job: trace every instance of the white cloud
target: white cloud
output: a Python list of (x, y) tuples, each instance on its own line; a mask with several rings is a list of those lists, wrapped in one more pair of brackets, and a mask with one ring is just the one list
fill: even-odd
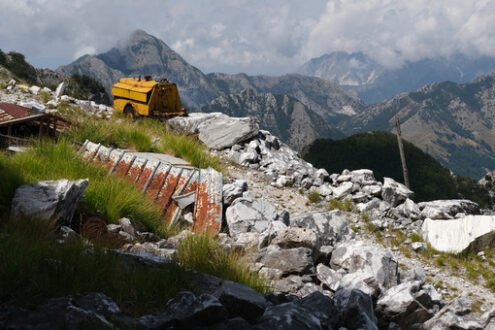
[(54, 68), (86, 53), (102, 52), (108, 50), (120, 39), (139, 28), (162, 39), (188, 61), (206, 72), (216, 71), (279, 74), (295, 71), (306, 60), (337, 50), (362, 51), (387, 66), (397, 66), (408, 60), (412, 61), (427, 57), (446, 56), (458, 52), (470, 55), (495, 55), (495, 21), (491, 17), (495, 10), (495, 1), (483, 0), (314, 0), (305, 1), (289, 0), (254, 1), (240, 0), (219, 0), (212, 2), (188, 0), (149, 0), (145, 3), (131, 0), (49, 0), (1, 0), (0, 21), (0, 49), (22, 51), (34, 65)]
[(495, 36), (491, 32), (495, 27), (492, 15), (495, 11), (495, 2), (482, 0), (438, 0), (434, 1), (424, 0), (405, 1), (377, 0), (335, 0), (328, 3), (326, 9), (314, 27), (307, 42), (305, 53), (307, 58), (336, 50), (343, 50), (351, 52), (361, 51), (370, 55), (384, 65), (397, 66), (406, 61), (414, 61), (426, 57), (447, 56), (457, 52), (473, 55), (495, 55)]

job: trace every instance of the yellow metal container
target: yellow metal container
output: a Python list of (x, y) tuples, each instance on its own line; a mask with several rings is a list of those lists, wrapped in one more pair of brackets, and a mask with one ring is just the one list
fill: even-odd
[(123, 78), (117, 83), (113, 85), (111, 94), (115, 97), (113, 105), (116, 110), (122, 112), (131, 117), (135, 118), (140, 116), (155, 117), (167, 117), (179, 115), (186, 115), (186, 110), (182, 106), (180, 98), (176, 84), (166, 81), (162, 82), (158, 82), (154, 80), (133, 78)]

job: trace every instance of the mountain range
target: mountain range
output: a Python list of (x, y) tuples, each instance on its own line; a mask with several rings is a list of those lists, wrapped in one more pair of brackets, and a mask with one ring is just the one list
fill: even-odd
[[(96, 55), (86, 55), (67, 65), (59, 67), (57, 71), (70, 76), (75, 73), (88, 75), (102, 82), (108, 92), (112, 85), (122, 77), (131, 76), (150, 75), (157, 78), (165, 77), (178, 85), (181, 98), (190, 111), (199, 111), (202, 107), (207, 106), (206, 111), (225, 103), (225, 99), (236, 99), (243, 107), (227, 110), (239, 116), (254, 115), (260, 120), (261, 128), (273, 130), (275, 122), (268, 123), (266, 115), (260, 107), (256, 107), (257, 111), (243, 106), (253, 103), (253, 94), (242, 92), (247, 89), (261, 94), (256, 100), (262, 100), (271, 95), (276, 98), (281, 97), (292, 101), (272, 103), (271, 113), (285, 113), (290, 114), (287, 120), (298, 120), (302, 117), (294, 115), (305, 113), (305, 122), (309, 121), (308, 125), (299, 123), (289, 124), (277, 124), (281, 136), (295, 149), (300, 149), (302, 143), (310, 143), (313, 137), (335, 137), (339, 135), (335, 128), (330, 128), (327, 124), (336, 124), (343, 119), (360, 111), (365, 104), (335, 83), (318, 78), (294, 74), (290, 74), (279, 77), (261, 76), (249, 76), (245, 74), (234, 74), (212, 73), (207, 75), (188, 63), (162, 41), (138, 29), (126, 40), (120, 41), (115, 47), (104, 53)], [(290, 111), (286, 106), (291, 102)], [(302, 139), (302, 134), (307, 137)], [(296, 107), (291, 106), (297, 103)], [(295, 119), (291, 119), (293, 114)]]
[(324, 55), (310, 60), (301, 66), (297, 72), (301, 74), (318, 77), (338, 83), (346, 89), (355, 93), (360, 99), (369, 104), (383, 101), (400, 93), (415, 90), (426, 84), (447, 81), (459, 83), (466, 83), (481, 75), (495, 71), (495, 57), (489, 57), (485, 56), (473, 58), (458, 53), (448, 57), (437, 57), (408, 62), (397, 68), (387, 68), (361, 52), (349, 53), (340, 51)]
[[(493, 61), (487, 57), (472, 61), (462, 56), (454, 56), (448, 61), (428, 60), (412, 63), (394, 71), (383, 67), (363, 54), (336, 53), (311, 61), (301, 68), (300, 72), (313, 73), (329, 79), (328, 75), (334, 74), (332, 81), (301, 74), (288, 74), (277, 77), (258, 75), (214, 73), (206, 74), (188, 63), (162, 41), (139, 29), (106, 53), (84, 56), (69, 65), (62, 66), (56, 71), (69, 75), (74, 73), (85, 74), (100, 80), (108, 91), (120, 77), (128, 76), (151, 75), (158, 78), (166, 76), (170, 80), (177, 83), (184, 103), (193, 111), (213, 112), (218, 111), (237, 116), (256, 116), (260, 122), (260, 127), (275, 133), (296, 150), (300, 150), (317, 138), (346, 136), (372, 130), (393, 131), (393, 117), (398, 114), (401, 118), (403, 137), (433, 156), (456, 173), (476, 178), (495, 168), (495, 135), (492, 131), (495, 118), (493, 107), (495, 103), (495, 75), (488, 75), (463, 84), (448, 82), (421, 85), (426, 80), (445, 78), (467, 79), (483, 68), (489, 70)], [(367, 105), (353, 94), (368, 93), (379, 100), (389, 94), (394, 96), (373, 105)], [(410, 88), (415, 91), (396, 95), (393, 93), (419, 84), (421, 88)], [(409, 79), (412, 71), (416, 71), (416, 79)]]
[(394, 124), (394, 116), (400, 116), (402, 136), (439, 160), (454, 172), (479, 179), (487, 170), (495, 168), (495, 133), (493, 129), (495, 124), (495, 73), (487, 75), (482, 76), (469, 83), (461, 84), (446, 82), (426, 85), (413, 92), (401, 94), (384, 102), (367, 107), (366, 110), (340, 123), (338, 127), (348, 135), (363, 132), (377, 130), (392, 131)]

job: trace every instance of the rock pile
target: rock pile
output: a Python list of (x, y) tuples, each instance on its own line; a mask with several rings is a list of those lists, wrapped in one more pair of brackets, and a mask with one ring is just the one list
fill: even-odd
[[(52, 91), (49, 87), (29, 86), (21, 84), (17, 84), (15, 80), (10, 80), (6, 89), (6, 93), (0, 90), (0, 94), (3, 102), (13, 103), (31, 109), (35, 112), (57, 112), (56, 108), (63, 102), (71, 106), (77, 106), (88, 113), (97, 115), (99, 117), (111, 115), (114, 109), (103, 104), (98, 104), (93, 101), (81, 100), (63, 94), (64, 87), (63, 89), (64, 81), (57, 87), (56, 91)], [(49, 100), (41, 99), (41, 93), (44, 93), (49, 96)]]

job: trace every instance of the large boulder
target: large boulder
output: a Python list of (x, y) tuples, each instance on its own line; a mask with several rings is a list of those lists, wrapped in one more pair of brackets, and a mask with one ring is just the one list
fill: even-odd
[(278, 213), (274, 207), (266, 200), (262, 198), (255, 198), (250, 192), (245, 192), (242, 198), (238, 198), (226, 209), (226, 220), (230, 234), (233, 238), (237, 238), (240, 234), (249, 232), (262, 233), (266, 231), (269, 227), (270, 223), (278, 218)]
[(264, 296), (247, 286), (231, 281), (224, 281), (215, 293), (214, 295), (222, 302), (229, 312), (230, 316), (241, 316), (248, 321), (253, 322), (260, 317), (264, 313), (266, 306), (266, 300)]
[(11, 211), (14, 216), (18, 216), (35, 217), (39, 219), (46, 220), (59, 221), (66, 224), (70, 224), (79, 201), (83, 198), (83, 193), (89, 182), (88, 179), (73, 181), (63, 179), (54, 181), (42, 181), (32, 184), (20, 186), (16, 191), (13, 199)]
[(340, 281), (342, 278), (342, 273), (336, 271), (325, 265), (321, 263), (317, 265), (316, 270), (316, 274), (318, 279), (321, 283), (324, 286), (328, 287), (330, 290), (335, 291), (339, 288)]
[(471, 301), (468, 296), (462, 295), (445, 306), (430, 319), (423, 324), (424, 329), (438, 330), (449, 329), (483, 329), (483, 327), (473, 316), (471, 312)]
[(405, 201), (414, 197), (414, 192), (413, 192), (403, 184), (397, 182), (391, 178), (384, 177), (384, 182), (382, 188), (381, 195), (383, 200), (395, 206), (396, 206)]
[(480, 208), (478, 204), (469, 200), (435, 200), (437, 201), (424, 202), (417, 204), (422, 212), (422, 218), (441, 219), (446, 219), (454, 217), (458, 214), (476, 215), (480, 214)]
[(341, 327), (344, 327), (348, 329), (378, 329), (377, 324), (377, 320), (373, 310), (373, 302), (370, 296), (365, 294), (359, 290), (351, 290), (341, 289), (336, 292), (333, 300), (336, 312), (339, 317), (337, 325), (333, 328), (337, 329)]
[(232, 204), (233, 201), (237, 198), (241, 197), (243, 193), (244, 192), (248, 190), (248, 186), (246, 181), (238, 179), (233, 182), (229, 184), (225, 184), (223, 187), (223, 200), (224, 206), (228, 206)]
[(265, 267), (278, 269), (282, 271), (283, 275), (296, 274), (303, 274), (314, 270), (313, 259), (313, 251), (308, 248), (302, 247), (286, 249), (281, 249), (279, 246), (271, 245), (266, 248), (261, 250), (259, 260)]
[(471, 215), (463, 218), (447, 220), (437, 220), (427, 219), (423, 222), (422, 229), (422, 234), (425, 241), (431, 244), (434, 249), (444, 252), (459, 253), (468, 250), (478, 251), (486, 247), (491, 247), (495, 246), (495, 216), (481, 215)]
[(398, 263), (390, 252), (381, 246), (368, 244), (362, 241), (356, 241), (352, 240), (347, 242), (339, 243), (332, 252), (331, 263), (332, 268), (337, 269), (343, 269), (349, 273), (353, 273), (358, 272), (366, 274), (374, 278), (383, 291), (398, 284)]
[(204, 122), (199, 125), (199, 140), (210, 148), (219, 150), (227, 148), (239, 143), (247, 140), (257, 135), (259, 131), (259, 126), (257, 120), (253, 117), (234, 118), (230, 117), (226, 118), (220, 117), (214, 120), (209, 120)]
[(315, 251), (319, 250), (320, 245), (319, 240), (315, 232), (311, 229), (306, 228), (288, 227), (283, 232), (279, 234), (272, 240), (271, 244), (277, 245), (283, 248), (289, 248), (304, 247), (309, 248)]
[(187, 117), (183, 117), (179, 116), (172, 118), (167, 121), (167, 130), (171, 131), (177, 134), (187, 134), (185, 135), (198, 134), (199, 132), (199, 127), (201, 124), (210, 120), (225, 119), (229, 118), (228, 116), (222, 113), (216, 112), (214, 113), (190, 113)]
[(385, 323), (392, 322), (396, 323), (403, 329), (409, 329), (414, 323), (422, 323), (429, 319), (433, 316), (433, 310), (429, 310), (432, 306), (432, 300), (428, 293), (421, 289), (422, 282), (418, 281), (402, 283), (389, 289), (385, 293), (377, 302), (376, 309), (376, 313)]
[(5, 329), (114, 329), (113, 322), (119, 323), (122, 327), (129, 328), (133, 328), (131, 321), (125, 318), (116, 304), (108, 297), (100, 293), (93, 293), (77, 299), (71, 296), (49, 299), (30, 310), (21, 309), (16, 307), (2, 308), (0, 315), (0, 328)]
[(349, 226), (345, 215), (341, 211), (335, 210), (337, 211), (319, 212), (304, 212), (292, 215), (290, 218), (290, 226), (311, 229), (315, 232), (320, 239), (320, 243), (323, 245), (333, 245), (339, 242), (355, 237), (355, 233)]
[(322, 329), (321, 321), (311, 313), (311, 311), (296, 303), (292, 302), (285, 303), (268, 307), (265, 312), (260, 321), (256, 326), (256, 329), (299, 330), (305, 330)]
[(192, 292), (184, 291), (178, 294), (175, 298), (169, 300), (163, 312), (157, 315), (147, 315), (141, 316), (138, 320), (138, 324), (143, 328), (163, 329), (168, 328), (191, 328), (195, 326), (205, 326), (214, 324), (223, 320), (227, 319), (228, 315), (227, 311), (220, 301), (215, 297), (209, 294), (202, 294), (196, 297)]

